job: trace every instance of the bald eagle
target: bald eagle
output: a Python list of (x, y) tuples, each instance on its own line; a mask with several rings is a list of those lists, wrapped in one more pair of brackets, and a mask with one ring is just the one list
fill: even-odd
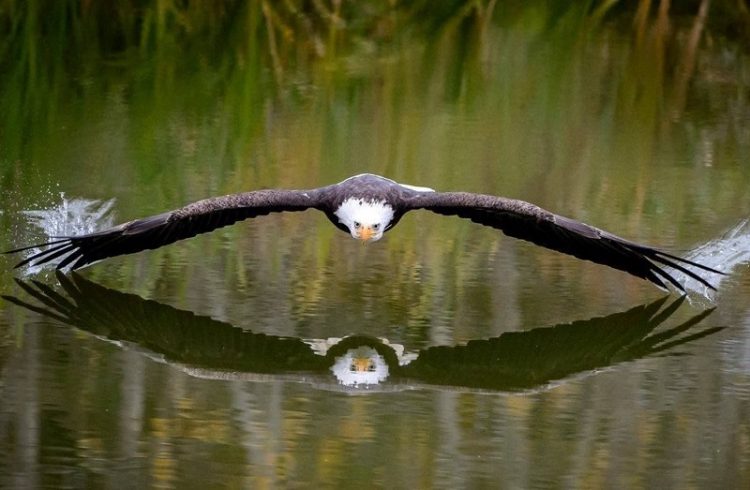
[(29, 264), (37, 265), (61, 259), (56, 268), (75, 269), (106, 258), (153, 249), (250, 218), (277, 212), (315, 209), (323, 212), (334, 225), (354, 238), (365, 241), (377, 241), (409, 211), (423, 209), (443, 215), (456, 216), (500, 230), (509, 236), (528, 241), (540, 246), (617, 269), (649, 281), (666, 290), (666, 281), (684, 293), (684, 287), (661, 266), (668, 266), (685, 274), (709, 288), (714, 289), (708, 281), (685, 266), (691, 266), (707, 272), (723, 274), (714, 269), (643, 244), (632, 242), (605, 231), (572, 219), (554, 214), (528, 202), (501, 197), (463, 192), (437, 192), (430, 188), (407, 185), (374, 174), (360, 174), (333, 185), (307, 190), (288, 190), (278, 189), (260, 190), (204, 199), (175, 210), (125, 223), (105, 230), (78, 236), (53, 237), (52, 241), (5, 252), (10, 254), (32, 249), (40, 249), (17, 264), (16, 268)]

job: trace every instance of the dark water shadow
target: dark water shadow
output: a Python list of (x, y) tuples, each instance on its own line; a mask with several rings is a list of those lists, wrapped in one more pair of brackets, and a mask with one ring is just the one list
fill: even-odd
[(495, 338), (469, 341), (466, 345), (432, 347), (416, 352), (408, 352), (399, 344), (365, 335), (326, 339), (305, 339), (259, 334), (207, 317), (104, 287), (74, 274), (58, 273), (59, 289), (37, 281), (15, 281), (35, 302), (12, 296), (2, 297), (14, 304), (72, 326), (200, 378), (248, 381), (284, 380), (310, 384), (318, 388), (355, 392), (390, 391), (407, 389), (442, 388), (500, 391), (516, 391), (548, 388), (567, 378), (589, 374), (616, 364), (663, 352), (715, 333), (725, 327), (696, 328), (714, 309), (706, 310), (675, 326), (657, 331), (683, 304), (684, 297), (669, 302), (667, 297), (611, 315), (547, 327), (503, 334)]

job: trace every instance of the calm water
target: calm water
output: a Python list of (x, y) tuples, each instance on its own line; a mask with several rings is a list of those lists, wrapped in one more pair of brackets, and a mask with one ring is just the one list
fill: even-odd
[[(437, 40), (408, 38), (389, 50), (364, 44), (318, 63), (262, 69), (230, 48), (205, 59), (124, 54), (91, 62), (83, 72), (38, 72), (30, 85), (11, 73), (2, 77), (4, 113), (0, 138), (0, 249), (38, 242), (50, 234), (96, 228), (177, 207), (208, 196), (266, 187), (305, 188), (332, 183), (365, 171), (440, 190), (459, 189), (521, 198), (620, 234), (683, 254), (708, 243), (701, 257), (729, 272), (711, 301), (697, 294), (682, 303), (638, 279), (525, 244), (462, 221), (414, 212), (378, 243), (363, 246), (339, 231), (316, 211), (261, 218), (166, 248), (97, 264), (63, 280), (50, 271), (13, 271), (14, 258), (0, 257), (0, 291), (33, 307), (0, 301), (0, 487), (296, 487), (312, 482), (333, 486), (444, 487), (747, 488), (750, 484), (750, 305), (749, 230), (741, 225), (750, 213), (750, 65), (736, 45), (717, 41), (690, 49), (678, 28), (664, 45), (654, 25), (641, 46), (627, 33), (606, 26), (582, 36), (564, 22), (547, 30), (531, 14), (488, 25), (469, 41), (454, 33)], [(390, 371), (381, 385), (343, 386), (330, 370), (345, 345), (375, 352), (370, 372)]]

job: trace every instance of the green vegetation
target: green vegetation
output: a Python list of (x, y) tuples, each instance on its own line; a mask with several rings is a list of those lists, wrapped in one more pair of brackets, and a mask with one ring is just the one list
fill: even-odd
[[(512, 196), (678, 253), (717, 236), (745, 217), (750, 206), (750, 80), (746, 0), (631, 1), (357, 0), (190, 1), (186, 0), (0, 0), (0, 251), (42, 239), (19, 210), (59, 207), (62, 197), (112, 200), (117, 222), (160, 212), (207, 196), (271, 186), (300, 188), (331, 183), (366, 170), (407, 183)], [(320, 481), (341, 486), (428, 487), (534, 486), (621, 487), (748, 487), (748, 443), (747, 272), (736, 272), (721, 292), (721, 306), (705, 327), (731, 326), (715, 336), (689, 345), (689, 356), (656, 358), (568, 382), (547, 392), (503, 397), (439, 391), (352, 397), (315, 391), (289, 383), (236, 384), (196, 378), (1, 301), (0, 310), (0, 486), (181, 486), (281, 487)], [(157, 250), (103, 262), (83, 271), (87, 279), (269, 335), (319, 339), (364, 331), (416, 349), (611, 313), (642, 303), (659, 292), (640, 281), (519, 242), (470, 223), (413, 212), (381, 242), (364, 248), (313, 212), (258, 219)], [(11, 278), (13, 259), (1, 258), (0, 294), (20, 294)]]
[[(633, 44), (634, 59), (621, 68), (647, 86), (632, 83), (633, 92), (623, 94), (622, 105), (632, 108), (633, 99), (664, 114), (682, 110), (684, 88), (667, 109), (655, 103), (668, 83), (686, 84), (693, 69), (697, 44), (681, 42), (699, 26), (696, 40), (718, 37), (712, 28), (719, 28), (735, 37), (747, 32), (748, 14), (743, 2), (713, 1), (709, 15), (709, 1), (681, 2), (668, 12), (668, 2), (639, 1), (637, 6), (611, 0), (580, 2), (470, 0), (401, 2), (397, 0), (358, 1), (328, 0), (241, 1), (179, 0), (103, 2), (75, 0), (1, 0), (0, 11), (0, 61), (2, 92), (0, 99), (3, 168), (25, 153), (24, 144), (40, 129), (52, 130), (71, 109), (71, 100), (98, 95), (104, 98), (119, 89), (132, 105), (142, 96), (144, 106), (168, 109), (178, 84), (185, 109), (194, 114), (233, 109), (232, 138), (260, 129), (263, 106), (271, 95), (287, 102), (309, 100), (311, 90), (320, 90), (340, 96), (356, 97), (357, 87), (374, 76), (388, 77), (386, 70), (394, 63), (407, 63), (424, 78), (442, 78), (441, 95), (451, 98), (469, 96), (476, 87), (494, 79), (485, 66), (491, 57), (497, 30), (506, 33), (509, 42), (521, 35), (539, 58), (535, 61), (555, 60), (557, 75), (566, 70), (567, 62), (581, 56), (585, 38), (604, 23), (626, 27), (614, 31)], [(156, 127), (165, 124), (157, 118), (151, 121)], [(242, 154), (242, 149), (226, 149), (231, 153)]]

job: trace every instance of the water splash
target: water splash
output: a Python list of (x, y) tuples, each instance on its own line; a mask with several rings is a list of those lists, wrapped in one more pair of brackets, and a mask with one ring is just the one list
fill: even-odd
[[(20, 211), (26, 217), (29, 223), (40, 229), (44, 235), (42, 241), (49, 240), (62, 236), (72, 236), (90, 233), (95, 231), (113, 226), (114, 218), (112, 211), (115, 199), (105, 201), (79, 198), (67, 199), (64, 193), (60, 193), (61, 202), (55, 206), (47, 209)], [(25, 276), (35, 274), (44, 269), (55, 266), (63, 257), (44, 265), (28, 267), (25, 272)], [(23, 253), (26, 258), (35, 252), (31, 250)]]
[(688, 269), (706, 278), (713, 284), (717, 291), (713, 291), (697, 281), (677, 271), (672, 272), (690, 294), (691, 302), (701, 297), (713, 303), (717, 292), (731, 277), (731, 273), (739, 267), (750, 263), (750, 219), (745, 219), (721, 237), (710, 241), (694, 249), (685, 256), (688, 259), (720, 271), (727, 275), (720, 275), (708, 273), (698, 268), (687, 266)]

